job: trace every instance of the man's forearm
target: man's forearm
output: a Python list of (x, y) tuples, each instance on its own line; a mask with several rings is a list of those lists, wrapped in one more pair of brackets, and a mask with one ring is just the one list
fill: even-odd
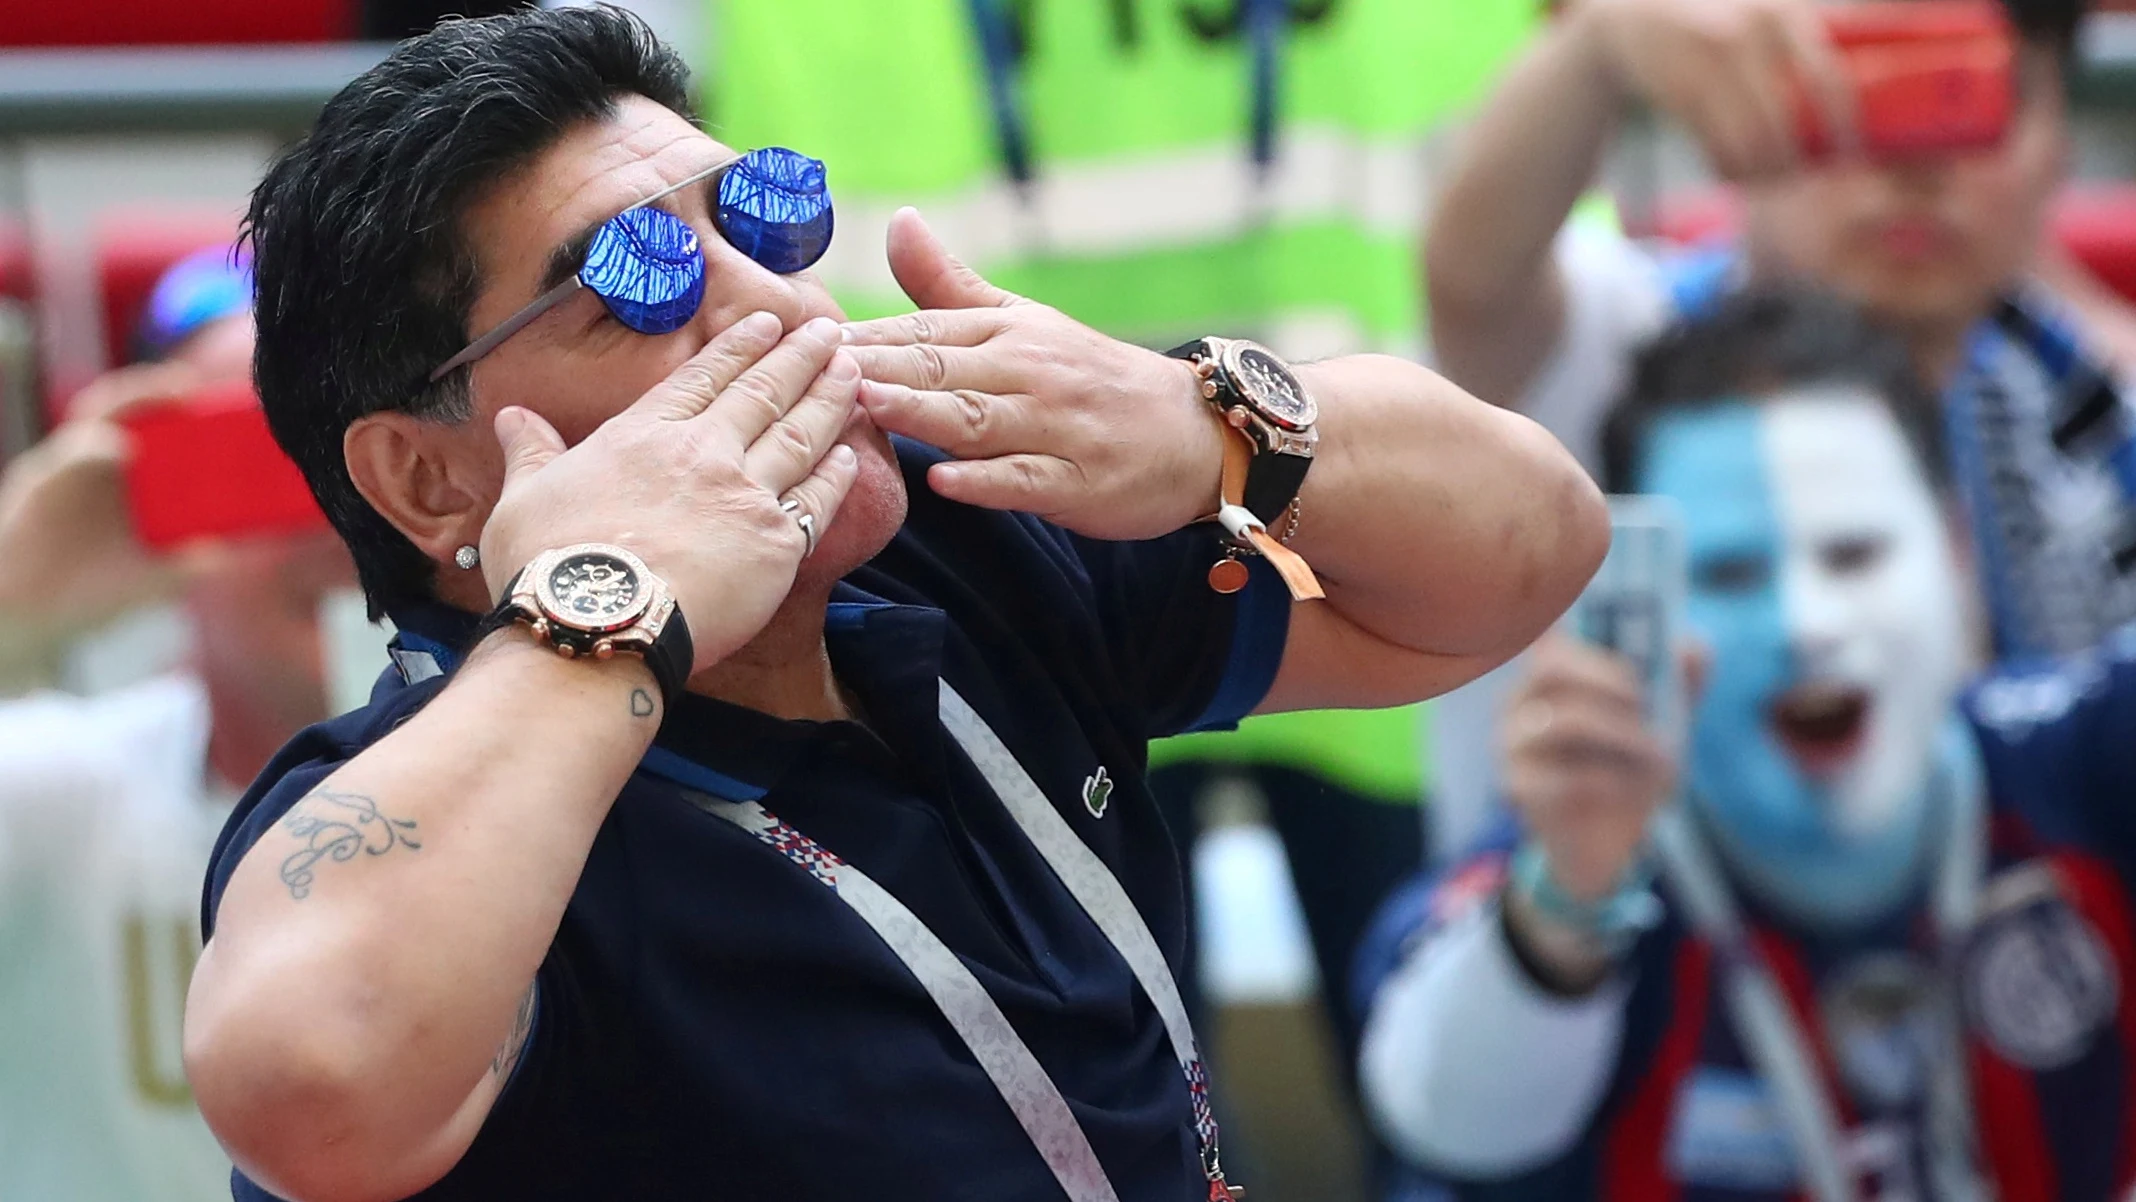
[[(450, 1166), (507, 1075), (528, 988), (551, 942), (601, 821), (659, 725), (660, 702), (650, 673), (636, 660), (568, 663), (519, 634), (505, 633), (478, 648), (453, 683), (410, 721), (346, 764), (295, 804), (248, 852), (229, 881), (188, 999), (187, 1059), (202, 1109), (240, 1162), (283, 1188), (320, 1196), (362, 1196), (382, 1184), (393, 1198), (428, 1184), (422, 1177)], [(342, 1170), (366, 1164), (385, 1181), (351, 1181)]]
[(1515, 403), (1551, 344), (1563, 319), (1562, 288), (1551, 252), (1556, 235), (1596, 172), (1624, 99), (1606, 67), (1583, 5), (1548, 27), (1505, 77), (1466, 133), (1448, 184), (1436, 199), (1422, 248), (1435, 355), (1448, 376), (1495, 404)]
[(1295, 546), (1321, 575), (1330, 603), (1348, 622), (1397, 647), (1438, 656), (1507, 659), (1541, 633), (1576, 597), (1608, 548), (1608, 518), (1596, 486), (1560, 444), (1530, 420), (1479, 402), (1415, 363), (1381, 356), (1360, 356), (1304, 367), (1300, 376), (1322, 401), (1322, 447), (1301, 494), (1302, 518)]

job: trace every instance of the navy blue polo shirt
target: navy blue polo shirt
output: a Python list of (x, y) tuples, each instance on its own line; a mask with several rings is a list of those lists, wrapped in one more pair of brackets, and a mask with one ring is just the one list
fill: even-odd
[[(870, 724), (789, 721), (692, 695), (668, 712), (648, 763), (686, 766), (732, 800), (755, 800), (889, 889), (964, 961), (1061, 1089), (1123, 1202), (1205, 1199), (1185, 1083), (1158, 1014), (1120, 957), (1060, 883), (937, 719), (937, 679), (946, 679), (984, 719), (1123, 885), (1178, 972), (1188, 921), (1177, 854), (1143, 782), (1147, 739), (1236, 722), (1266, 695), (1284, 646), (1290, 599), (1263, 564), (1240, 595), (1220, 597), (1204, 581), (1218, 544), (1206, 526), (1140, 544), (1088, 541), (1032, 517), (958, 506), (931, 493), (922, 477), (939, 453), (901, 441), (911, 516), (888, 549), (838, 587), (825, 626), (830, 657)], [(421, 1199), (719, 1199), (731, 1202), (1060, 1198), (1062, 1193), (1005, 1103), (915, 978), (840, 898), (755, 837), (689, 802), (665, 775), (640, 768), (599, 830), (538, 981), (537, 1017), (524, 1057), (467, 1156)], [(366, 708), (306, 730), (278, 755), (240, 804), (215, 851), (204, 901), (204, 926), (244, 852), (313, 786), (436, 694), (448, 679), (409, 684), (388, 672)], [(394, 614), (406, 646), (464, 646), (475, 617), (433, 605)], [(1115, 785), (1102, 809), (1085, 803), (1085, 785), (1102, 769)], [(268, 1196), (239, 1175), (238, 1199)]]

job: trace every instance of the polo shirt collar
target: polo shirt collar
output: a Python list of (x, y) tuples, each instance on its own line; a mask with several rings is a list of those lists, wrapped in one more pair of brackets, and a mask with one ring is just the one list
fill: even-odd
[[(942, 669), (946, 615), (934, 607), (892, 603), (842, 581), (836, 586), (826, 615), (825, 642), (840, 681), (855, 693), (882, 741), (917, 758), (909, 766), (932, 776), (943, 772), (937, 690)], [(732, 801), (755, 801), (779, 785), (811, 746), (830, 731), (858, 731), (852, 723), (787, 720), (712, 698), (684, 693), (669, 710), (640, 770)], [(411, 684), (455, 670), (479, 626), (479, 617), (435, 601), (395, 608), (391, 615), (398, 631), (388, 649), (404, 682)]]

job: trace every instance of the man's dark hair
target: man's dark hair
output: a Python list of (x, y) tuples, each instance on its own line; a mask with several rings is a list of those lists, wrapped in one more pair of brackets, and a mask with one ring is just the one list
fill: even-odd
[(427, 374), (469, 342), (468, 313), (481, 284), (461, 218), (486, 188), (536, 157), (576, 124), (607, 116), (622, 96), (639, 94), (694, 120), (687, 68), (638, 18), (617, 8), (575, 7), (445, 23), (400, 47), (329, 100), (310, 134), (277, 158), (254, 193), (244, 226), (257, 284), (256, 383), (275, 438), (301, 469), (321, 506), (351, 551), (374, 618), (386, 608), (431, 596), (434, 565), (356, 492), (344, 462), (343, 433), (362, 415), (389, 410), (452, 423), (472, 416), (466, 368), (432, 385)]
[(1790, 286), (1754, 288), (1730, 295), (1706, 313), (1678, 323), (1643, 350), (1636, 360), (1630, 386), (1605, 417), (1602, 433), (1603, 484), (1611, 492), (1636, 492), (1644, 433), (1655, 420), (1668, 414), (1745, 400), (1755, 402), (1782, 391), (1824, 385), (1860, 385), (1889, 404), (1929, 478), (1939, 487), (1947, 480), (1939, 405), (1913, 370), (1906, 349), (1896, 337), (1872, 325), (1856, 307), (1823, 293)]
[(2089, 0), (2002, 0), (2007, 15), (2018, 33), (2025, 41), (2053, 48), (2066, 67), (2074, 53), (2077, 34), (2090, 6)]

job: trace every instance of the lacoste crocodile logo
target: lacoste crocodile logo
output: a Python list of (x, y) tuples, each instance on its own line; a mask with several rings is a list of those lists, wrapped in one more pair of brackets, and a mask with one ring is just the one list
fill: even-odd
[(1114, 786), (1105, 767), (1101, 765), (1095, 774), (1085, 779), (1082, 791), (1084, 804), (1093, 817), (1102, 819), (1107, 808)]

